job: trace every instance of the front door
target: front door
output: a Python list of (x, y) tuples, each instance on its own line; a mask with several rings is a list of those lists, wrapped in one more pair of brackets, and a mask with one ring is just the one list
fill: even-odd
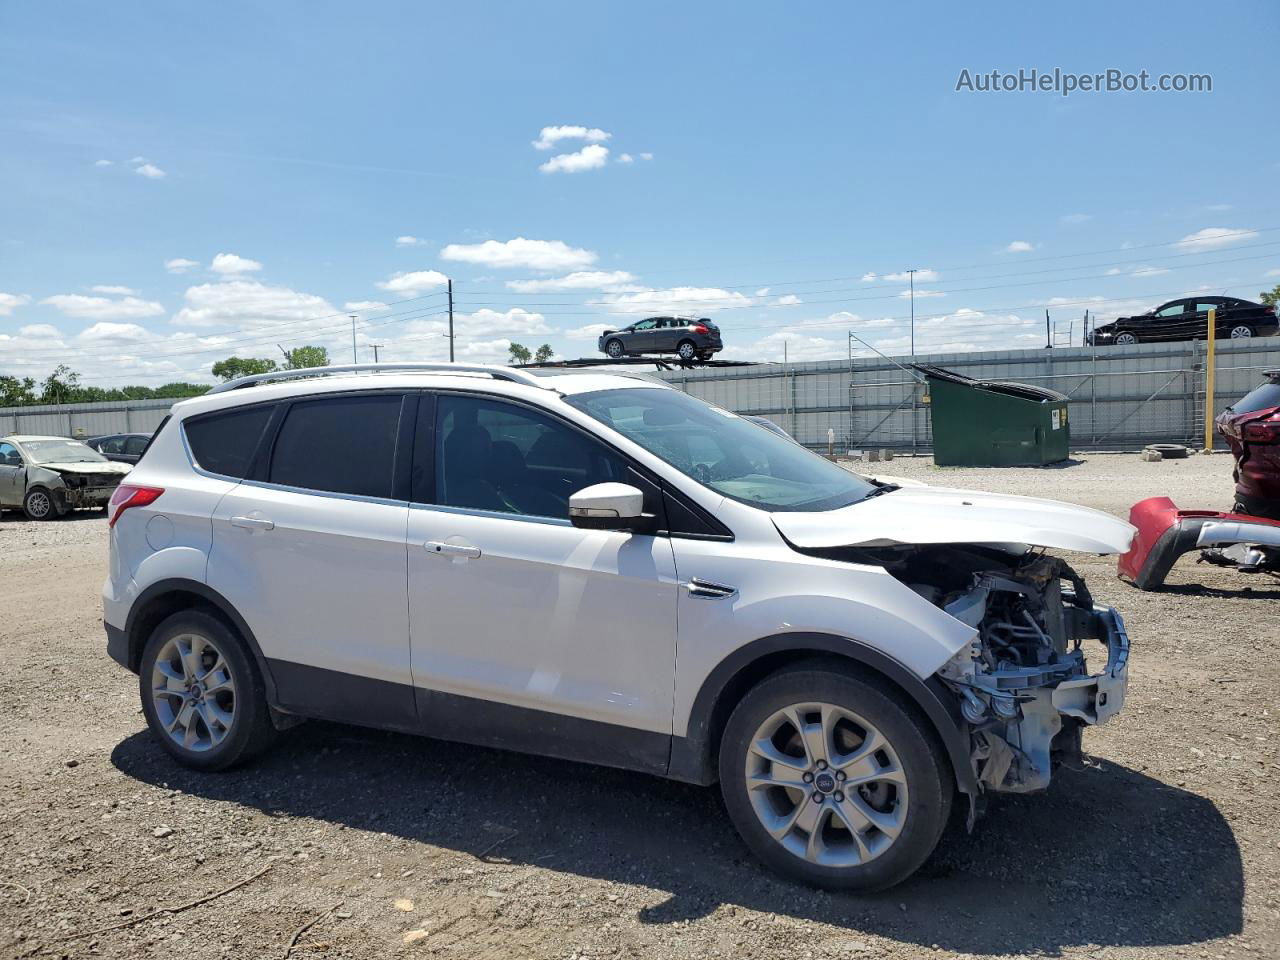
[(671, 725), (676, 627), (677, 584), (671, 541), (665, 537), (576, 528), (566, 519), (569, 494), (595, 483), (633, 480), (623, 459), (591, 436), (545, 412), (497, 397), (445, 393), (423, 399), (415, 445), (414, 490), (409, 519), (409, 609), (414, 678), (426, 732), (455, 739), (656, 771), (665, 770)]
[(21, 455), (13, 444), (0, 442), (0, 506), (16, 506), (21, 505), (25, 490), (25, 464)]
[(222, 498), (213, 514), (213, 543), (208, 562), (208, 582), (244, 616), (268, 662), (282, 706), (313, 716), (406, 729), (417, 729), (411, 680), (407, 611), (405, 535), (408, 501), (395, 498), (394, 470), (403, 405), (412, 414), (412, 402), (396, 392), (297, 400), (284, 411), (266, 463)]

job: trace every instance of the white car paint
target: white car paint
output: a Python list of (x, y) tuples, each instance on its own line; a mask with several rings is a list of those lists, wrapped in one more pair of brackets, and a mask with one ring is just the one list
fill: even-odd
[(1125, 553), (1136, 531), (1128, 522), (1101, 511), (1045, 499), (934, 487), (906, 488), (837, 510), (818, 513), (773, 513), (774, 523), (788, 542), (803, 548), (939, 543), (1016, 543), (1097, 554)]

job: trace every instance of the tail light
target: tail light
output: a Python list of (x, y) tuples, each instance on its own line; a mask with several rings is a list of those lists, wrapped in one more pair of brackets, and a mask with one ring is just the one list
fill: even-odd
[(1274, 315), (1276, 314), (1276, 305), (1268, 305), (1263, 308), (1265, 313), (1268, 313)]
[(164, 492), (163, 488), (140, 486), (121, 483), (116, 489), (109, 500), (109, 526), (113, 528), (123, 512), (130, 508), (149, 505), (159, 498)]
[(1240, 433), (1241, 439), (1245, 442), (1259, 444), (1275, 444), (1280, 443), (1280, 419), (1276, 419), (1273, 414), (1273, 418), (1246, 423), (1241, 428)]
[(708, 327), (703, 324), (696, 324), (692, 326), (692, 332), (699, 334), (705, 334), (709, 332)]

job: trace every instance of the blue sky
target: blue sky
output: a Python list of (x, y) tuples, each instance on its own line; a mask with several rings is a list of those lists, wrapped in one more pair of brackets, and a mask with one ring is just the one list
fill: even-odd
[[(1200, 289), (1251, 297), (1280, 281), (1280, 166), (1275, 4), (868, 5), (493, 3), (70, 4), (0, 5), (0, 374), (43, 376), (60, 361), (101, 385), (207, 378), (211, 362), (231, 354), (278, 356), (278, 344), (325, 343), (337, 360), (350, 359), (349, 309), (358, 312), (361, 360), (379, 342), (384, 360), (444, 358), (442, 276), (454, 277), (460, 359), (501, 360), (508, 342), (551, 343), (561, 356), (591, 355), (599, 328), (670, 309), (716, 317), (736, 357), (811, 359), (845, 356), (849, 329), (888, 352), (904, 353), (910, 336), (901, 270), (917, 268), (918, 350), (1041, 346), (1046, 305), (1064, 334), (1086, 307), (1105, 318)], [(1211, 73), (1212, 93), (955, 92), (964, 70)]]

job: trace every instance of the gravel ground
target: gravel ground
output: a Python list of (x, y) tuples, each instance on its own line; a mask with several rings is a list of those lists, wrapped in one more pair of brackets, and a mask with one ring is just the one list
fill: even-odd
[[(1067, 956), (1277, 957), (1280, 953), (1280, 667), (1280, 585), (1183, 560), (1163, 594), (1143, 594), (1115, 580), (1113, 560), (1073, 557), (1100, 600), (1123, 610), (1135, 642), (1128, 707), (1111, 725), (1086, 733), (1087, 766), (1060, 773), (1046, 795), (998, 800), (972, 835), (953, 831), (920, 875), (884, 896), (858, 897), (815, 892), (775, 879), (750, 859), (725, 820), (715, 792), (622, 772), (318, 723), (290, 730), (271, 753), (248, 769), (220, 775), (196, 775), (173, 765), (143, 730), (135, 680), (106, 658), (97, 597), (105, 566), (105, 520), (97, 513), (36, 525), (6, 513), (0, 535), (0, 956), (286, 957), (321, 957), (429, 956), (451, 958)], [(1124, 514), (1132, 500), (1167, 493), (1184, 506), (1221, 506), (1229, 503), (1229, 462), (1222, 456), (1148, 464), (1131, 455), (1083, 455), (1067, 466), (1043, 469), (941, 470), (924, 460), (896, 460), (881, 471), (942, 484), (1059, 497)]]

